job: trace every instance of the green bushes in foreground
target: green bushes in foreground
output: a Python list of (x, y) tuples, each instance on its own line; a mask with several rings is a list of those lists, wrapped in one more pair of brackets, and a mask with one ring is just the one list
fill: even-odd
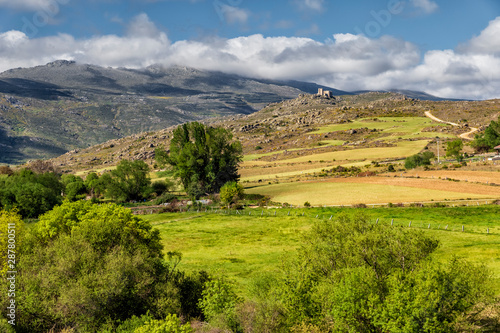
[[(72, 328), (77, 332), (93, 332), (110, 331), (131, 318), (149, 313), (152, 320), (162, 320), (171, 314), (183, 315), (187, 318), (203, 316), (197, 303), (208, 277), (205, 273), (188, 275), (176, 269), (174, 265), (164, 258), (159, 232), (147, 222), (135, 216), (128, 210), (114, 204), (98, 205), (83, 201), (67, 202), (40, 217), (39, 222), (27, 230), (21, 240), (21, 235), (15, 240), (23, 245), (17, 249), (16, 278), (16, 332), (46, 332), (51, 329), (57, 332), (66, 328)], [(1, 297), (0, 304), (5, 309), (9, 299)], [(1, 279), (0, 287), (7, 291), (6, 279)], [(163, 327), (161, 323), (151, 321), (150, 325)]]
[[(182, 255), (177, 252), (164, 253), (158, 229), (115, 204), (95, 205), (89, 202), (78, 201), (71, 203), (67, 202), (40, 217), (39, 222), (18, 235), (19, 249), (16, 266), (16, 332), (44, 332), (71, 329), (75, 332), (176, 332), (180, 333), (213, 331), (238, 332), (454, 332), (470, 328), (476, 314), (492, 302), (489, 273), (484, 266), (476, 266), (455, 258), (445, 262), (438, 262), (432, 258), (440, 243), (422, 231), (394, 226), (370, 223), (362, 211), (352, 215), (341, 213), (331, 220), (315, 220), (310, 231), (304, 234), (297, 252), (285, 255), (278, 271), (256, 273), (250, 284), (250, 296), (243, 300), (226, 279), (213, 280), (204, 272), (187, 274), (176, 269)], [(207, 320), (200, 328), (184, 323), (190, 320)], [(0, 327), (8, 328), (3, 312), (0, 316)], [(0, 306), (5, 309), (9, 300), (2, 296)], [(11, 211), (7, 220), (21, 220)], [(4, 278), (0, 283), (0, 288), (7, 288)]]
[(314, 224), (311, 231), (304, 237), (302, 245), (297, 254), (286, 259), (279, 274), (262, 276), (256, 283), (258, 287), (253, 289), (252, 298), (235, 307), (237, 320), (243, 332), (454, 332), (467, 325), (466, 315), (477, 313), (490, 299), (489, 273), (484, 266), (475, 266), (456, 258), (445, 263), (437, 262), (431, 258), (438, 245), (437, 241), (416, 230), (372, 224), (362, 215), (352, 216), (341, 214), (334, 220), (320, 221)]

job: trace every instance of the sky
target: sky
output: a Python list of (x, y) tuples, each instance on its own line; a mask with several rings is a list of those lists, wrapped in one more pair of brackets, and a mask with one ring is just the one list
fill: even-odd
[(62, 59), (109, 67), (143, 68), (157, 63), (166, 67), (175, 65), (231, 73), (258, 78), (308, 81), (347, 91), (363, 90), (408, 89), (426, 92), (441, 97), (475, 99), (500, 98), (500, 0), (492, 0), (224, 0), (0, 0), (0, 72), (13, 68), (35, 66)]

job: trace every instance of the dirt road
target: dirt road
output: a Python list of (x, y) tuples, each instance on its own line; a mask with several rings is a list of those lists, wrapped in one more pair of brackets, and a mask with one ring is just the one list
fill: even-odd
[[(474, 139), (473, 134), (478, 131), (478, 128), (470, 127), (470, 131), (465, 133), (460, 134), (459, 137), (466, 140), (472, 140)], [(459, 127), (459, 124), (442, 120), (432, 115), (430, 111), (426, 111), (425, 114), (427, 117), (435, 121), (452, 125), (452, 126)]]

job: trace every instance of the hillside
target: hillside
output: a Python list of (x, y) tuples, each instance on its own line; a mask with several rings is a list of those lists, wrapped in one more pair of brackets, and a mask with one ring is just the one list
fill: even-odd
[[(187, 121), (202, 120), (211, 117), (252, 113), (271, 103), (297, 97), (300, 93), (317, 91), (318, 85), (310, 83), (292, 81), (284, 82), (243, 78), (239, 76), (180, 67), (165, 68), (154, 66), (139, 70), (121, 68), (117, 69), (79, 64), (69, 61), (57, 61), (43, 66), (15, 69), (0, 73), (0, 163), (19, 163), (30, 159), (54, 157), (71, 150), (85, 148), (110, 140), (125, 137), (136, 133), (158, 130)], [(333, 91), (339, 95), (347, 92)]]
[[(385, 149), (390, 153), (372, 157), (367, 153), (359, 159), (371, 161), (385, 161), (404, 157), (413, 152), (416, 153), (426, 147), (432, 151), (436, 150), (435, 145), (430, 145), (437, 135), (442, 138), (455, 138), (460, 134), (468, 131), (469, 127), (483, 128), (500, 115), (500, 100), (470, 102), (464, 101), (423, 101), (412, 99), (398, 93), (377, 93), (373, 92), (359, 95), (348, 95), (326, 98), (304, 94), (295, 99), (271, 104), (259, 111), (248, 115), (237, 115), (203, 120), (207, 124), (224, 127), (231, 130), (236, 138), (243, 143), (245, 158), (241, 171), (243, 176), (252, 179), (262, 174), (270, 174), (303, 171), (307, 169), (314, 170), (326, 166), (321, 163), (322, 157), (347, 152), (351, 157), (372, 148)], [(110, 167), (122, 159), (144, 159), (153, 166), (154, 150), (159, 146), (168, 147), (174, 126), (158, 131), (150, 131), (111, 141), (86, 149), (69, 152), (53, 160), (60, 167), (67, 170), (102, 169)], [(426, 110), (446, 121), (458, 123), (458, 127), (432, 121), (425, 116)], [(280, 161), (285, 162), (289, 167), (275, 164)], [(337, 166), (343, 162), (337, 159)]]

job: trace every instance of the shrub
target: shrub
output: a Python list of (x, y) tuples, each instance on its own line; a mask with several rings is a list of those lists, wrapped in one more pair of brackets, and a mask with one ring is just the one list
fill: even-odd
[(163, 320), (151, 320), (147, 322), (142, 326), (136, 329), (132, 333), (189, 333), (193, 332), (189, 323), (183, 325), (178, 317), (174, 314), (170, 314)]
[(220, 198), (222, 203), (226, 205), (234, 204), (238, 202), (239, 200), (243, 198), (244, 194), (244, 190), (242, 185), (237, 183), (237, 182), (232, 181), (227, 183), (221, 188), (220, 193)]
[(232, 285), (222, 279), (216, 279), (205, 282), (205, 287), (202, 293), (203, 297), (199, 302), (199, 305), (205, 317), (210, 321), (218, 325), (225, 325), (229, 328), (236, 330), (238, 327), (238, 323), (235, 314), (235, 309), (236, 305), (242, 302), (242, 299), (237, 296), (233, 289)]
[(152, 190), (152, 192), (156, 194), (156, 196), (161, 196), (164, 192), (168, 192), (172, 189), (173, 185), (173, 182), (169, 181), (159, 180), (161, 181), (156, 181), (151, 184)]

